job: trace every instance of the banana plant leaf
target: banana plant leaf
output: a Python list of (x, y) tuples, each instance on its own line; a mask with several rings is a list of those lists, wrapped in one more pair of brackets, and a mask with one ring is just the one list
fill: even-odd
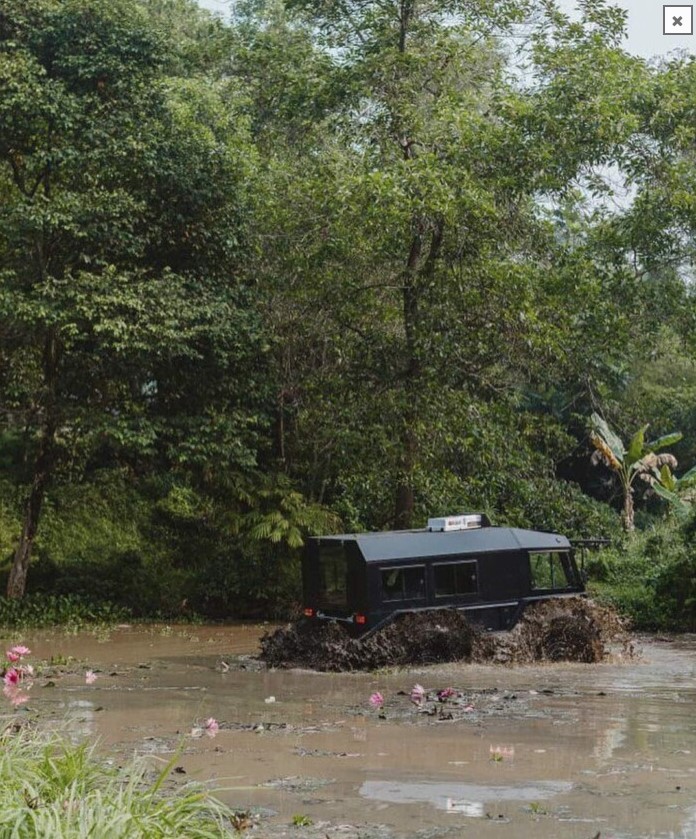
[(675, 492), (677, 488), (678, 482), (667, 464), (662, 466), (659, 475), (659, 479), (662, 486), (670, 492)]
[(667, 489), (660, 484), (655, 484), (653, 488), (656, 493), (671, 504), (676, 514), (681, 518), (688, 516), (691, 510), (691, 505), (684, 501), (675, 493)]
[(626, 459), (628, 464), (630, 465), (640, 460), (643, 456), (645, 452), (645, 432), (647, 431), (648, 425), (647, 424), (635, 433), (629, 444)]
[(681, 432), (672, 432), (646, 444), (647, 449), (654, 452), (678, 442), (682, 439), (683, 435)]
[(678, 485), (680, 489), (686, 489), (696, 484), (696, 466), (694, 466), (678, 479)]
[(619, 462), (623, 464), (625, 452), (623, 444), (619, 437), (611, 430), (605, 420), (596, 413), (591, 414), (591, 426), (594, 431), (599, 434), (609, 447), (612, 452)]

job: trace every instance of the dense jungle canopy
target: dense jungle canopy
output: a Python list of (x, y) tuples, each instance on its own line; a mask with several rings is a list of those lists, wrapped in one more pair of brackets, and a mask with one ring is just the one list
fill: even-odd
[[(75, 593), (128, 605), (136, 614), (201, 612), (220, 617), (277, 610), (297, 596), (297, 551), (307, 533), (422, 526), (427, 516), (462, 510), (485, 510), (493, 521), (584, 536), (618, 536), (621, 493), (609, 467), (592, 463), (587, 419), (595, 412), (625, 439), (648, 422), (650, 438), (679, 429), (676, 476), (696, 465), (696, 342), (693, 264), (696, 224), (696, 65), (691, 55), (651, 64), (622, 49), (626, 13), (603, 0), (582, 0), (577, 20), (546, 0), (243, 0), (226, 23), (187, 0), (4, 0), (0, 6), (0, 557), (12, 598), (31, 592)], [(646, 482), (635, 482), (638, 531), (663, 526), (681, 532), (667, 502)]]

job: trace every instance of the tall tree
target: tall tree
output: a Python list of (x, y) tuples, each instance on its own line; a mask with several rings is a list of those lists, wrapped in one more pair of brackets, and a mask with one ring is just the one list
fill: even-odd
[[(362, 448), (380, 452), (381, 479), (393, 488), (393, 505), (381, 524), (411, 526), (418, 489), (434, 446), (446, 451), (452, 436), (466, 433), (466, 409), (478, 398), (497, 398), (545, 371), (563, 346), (556, 321), (559, 289), (553, 289), (557, 243), (542, 207), (615, 159), (636, 125), (630, 102), (640, 88), (642, 67), (618, 47), (625, 21), (621, 13), (600, 2), (584, 2), (582, 22), (572, 22), (550, 4), (376, 1), (329, 4), (299, 0), (288, 4), (333, 60), (328, 85), (346, 91), (314, 124), (312, 152), (298, 170), (270, 169), (280, 200), (273, 205), (271, 272), (294, 279), (277, 294), (275, 313), (280, 321), (295, 323), (301, 334), (291, 376), (312, 382), (311, 364), (325, 387), (310, 391), (319, 404), (304, 411), (336, 463), (362, 433)], [(520, 23), (531, 25), (515, 66), (509, 45), (521, 36)], [(299, 388), (294, 381), (285, 391), (297, 395)]]
[(183, 464), (201, 469), (254, 462), (256, 402), (239, 398), (246, 386), (255, 394), (253, 363), (260, 343), (246, 291), (235, 276), (243, 246), (249, 206), (249, 176), (254, 157), (235, 106), (236, 93), (230, 83), (206, 84), (175, 76), (181, 63), (161, 26), (154, 26), (143, 5), (135, 0), (32, 0), (3, 4), (0, 16), (0, 190), (4, 199), (0, 219), (0, 352), (5, 364), (0, 375), (5, 423), (23, 434), (30, 469), (22, 529), (8, 583), (8, 596), (22, 596), (47, 488), (66, 454), (82, 464), (102, 448), (160, 458), (160, 466)]

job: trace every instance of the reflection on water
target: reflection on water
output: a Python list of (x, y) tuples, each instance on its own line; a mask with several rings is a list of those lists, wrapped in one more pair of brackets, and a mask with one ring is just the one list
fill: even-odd
[(605, 730), (599, 730), (596, 735), (596, 741), (593, 750), (593, 755), (599, 764), (606, 763), (613, 757), (614, 753), (624, 745), (626, 738), (626, 733), (627, 723), (625, 719), (608, 721)]
[(696, 836), (696, 805), (687, 810), (687, 817), (683, 827), (683, 829), (679, 839), (694, 839)]
[(78, 742), (87, 738), (92, 737), (95, 733), (95, 703), (88, 700), (71, 700), (66, 703), (61, 703), (61, 707), (65, 708), (65, 730), (67, 734), (73, 742)]
[(485, 809), (482, 802), (474, 802), (463, 800), (459, 800), (448, 798), (446, 800), (446, 811), (450, 813), (458, 813), (473, 818), (483, 818), (485, 814)]
[(484, 804), (506, 801), (527, 802), (537, 802), (571, 790), (572, 786), (570, 782), (557, 782), (543, 781), (502, 786), (424, 781), (417, 782), (383, 781), (367, 781), (359, 788), (360, 795), (368, 799), (378, 800), (393, 803), (428, 803), (441, 810), (463, 813), (472, 816), (482, 816), (485, 812)]

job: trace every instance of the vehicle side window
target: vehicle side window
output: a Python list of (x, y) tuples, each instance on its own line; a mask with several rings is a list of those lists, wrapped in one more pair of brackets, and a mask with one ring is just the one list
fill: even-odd
[(478, 592), (477, 569), (476, 560), (452, 563), (434, 564), (433, 569), (434, 575), (435, 597), (446, 597), (459, 595), (474, 594)]
[(425, 599), (425, 566), (410, 566), (410, 567), (381, 569), (382, 595), (383, 601), (393, 601), (419, 599)]
[(340, 543), (334, 543), (330, 542), (321, 546), (319, 556), (319, 596), (318, 603), (324, 608), (346, 607), (347, 599), (347, 558), (344, 546)]
[(530, 554), (530, 564), (532, 589), (565, 589), (573, 586), (573, 580), (569, 578), (563, 558), (568, 555), (564, 553), (551, 551), (534, 553)]

